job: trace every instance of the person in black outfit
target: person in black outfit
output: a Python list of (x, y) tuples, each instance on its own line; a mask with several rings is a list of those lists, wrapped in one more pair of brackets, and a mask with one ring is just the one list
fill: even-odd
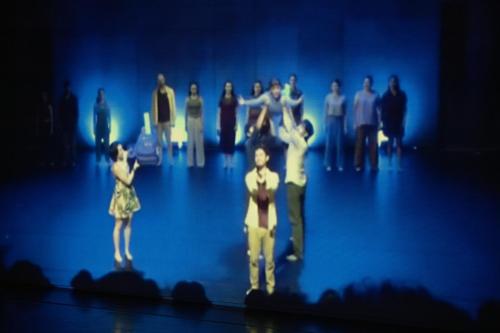
[(100, 162), (102, 155), (107, 159), (109, 145), (111, 126), (110, 109), (106, 101), (105, 93), (103, 88), (99, 88), (97, 94), (96, 101), (94, 105), (94, 114), (93, 118), (95, 142), (96, 148), (96, 162)]
[(64, 87), (64, 93), (60, 101), (59, 108), (59, 117), (61, 125), (61, 130), (64, 155), (63, 156), (63, 166), (69, 165), (74, 166), (76, 165), (76, 139), (78, 119), (79, 114), (78, 109), (78, 102), (77, 97), (72, 93), (70, 82), (65, 80)]
[(255, 158), (251, 158), (256, 155), (255, 154), (256, 147), (264, 147), (269, 150), (275, 143), (275, 139), (271, 132), (271, 125), (270, 120), (268, 114), (268, 107), (264, 106), (260, 112), (255, 124), (250, 126), (247, 131), (248, 135), (247, 141), (245, 145), (249, 167), (249, 170), (252, 170), (255, 166)]
[[(295, 100), (299, 99), (303, 94), (301, 90), (297, 87), (297, 83), (298, 79), (296, 74), (292, 73), (289, 78), (290, 92), (290, 97)], [(303, 103), (291, 107), (292, 113), (294, 118), (295, 124), (299, 124), (302, 122), (303, 116)]]
[(394, 141), (396, 144), (398, 163), (398, 170), (401, 170), (402, 144), (402, 139), (404, 135), (407, 106), (407, 97), (405, 92), (401, 90), (398, 76), (392, 74), (389, 78), (389, 85), (387, 90), (384, 94), (381, 101), (381, 111), (383, 130), (384, 135), (388, 138), (387, 153), (390, 167), (392, 167), (392, 156)]

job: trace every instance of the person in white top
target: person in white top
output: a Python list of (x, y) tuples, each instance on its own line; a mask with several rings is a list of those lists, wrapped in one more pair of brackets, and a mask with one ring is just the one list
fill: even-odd
[(308, 146), (307, 141), (314, 133), (314, 129), (310, 121), (306, 119), (297, 125), (293, 122), (293, 117), (289, 109), (283, 108), (283, 125), (280, 129), (280, 139), (289, 145), (286, 156), (286, 175), (285, 182), (287, 185), (287, 194), (288, 214), (292, 229), (293, 254), (287, 256), (287, 260), (292, 261), (303, 260), (303, 227), (304, 205), (305, 191), (307, 180), (304, 168), (304, 161)]
[(275, 193), (279, 184), (279, 178), (278, 174), (268, 169), (267, 164), (269, 160), (269, 156), (265, 147), (261, 146), (255, 149), (255, 163), (256, 167), (246, 174), (245, 180), (246, 186), (249, 193), (249, 199), (248, 208), (245, 220), (245, 228), (248, 238), (248, 243), (250, 255), (249, 263), (250, 277), (250, 288), (247, 292), (248, 295), (252, 290), (259, 290), (259, 256), (262, 248), (265, 259), (266, 287), (268, 294), (274, 293), (275, 284), (274, 267), (275, 269), (274, 256), (275, 237), (277, 222), (277, 217), (275, 201)]

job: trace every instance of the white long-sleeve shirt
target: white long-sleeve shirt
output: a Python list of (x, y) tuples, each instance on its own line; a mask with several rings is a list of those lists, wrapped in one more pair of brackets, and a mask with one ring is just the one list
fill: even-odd
[(292, 183), (299, 186), (305, 186), (307, 182), (307, 177), (305, 173), (304, 163), (305, 157), (308, 147), (307, 143), (303, 136), (299, 132), (292, 119), (289, 110), (283, 114), (283, 125), (280, 129), (279, 135), (282, 141), (286, 142), (288, 146), (286, 161), (286, 174), (285, 183)]

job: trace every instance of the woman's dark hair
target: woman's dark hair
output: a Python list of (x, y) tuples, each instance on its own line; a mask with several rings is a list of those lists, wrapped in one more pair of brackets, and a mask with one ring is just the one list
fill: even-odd
[(307, 134), (306, 135), (304, 138), (306, 141), (313, 135), (314, 135), (314, 128), (312, 124), (308, 119), (304, 119), (303, 122), (304, 127)]
[(100, 103), (101, 101), (101, 92), (104, 92), (104, 88), (99, 88), (97, 91), (96, 103)]
[(332, 84), (335, 83), (340, 87), (338, 88), (342, 87), (342, 83), (340, 79), (336, 78), (338, 79), (334, 79), (332, 82)]
[(400, 81), (398, 75), (394, 74), (393, 74), (389, 76), (388, 82), (389, 82), (394, 79), (394, 80), (396, 84), (396, 89), (399, 90), (400, 88)]
[(263, 94), (264, 93), (263, 89), (264, 91), (263, 85), (261, 80), (258, 80), (254, 81), (254, 82), (252, 86), (251, 91), (250, 93), (252, 97), (253, 96), (255, 95), (255, 85), (258, 84), (260, 85), (261, 89), (260, 93), (257, 97)]
[(225, 86), (229, 83), (231, 84), (232, 88), (231, 92), (231, 96), (233, 101), (237, 101), (236, 95), (234, 91), (234, 86), (233, 82), (228, 80), (229, 81), (225, 81), (225, 83), (224, 83), (221, 95), (219, 102), (219, 106), (221, 105), (225, 97)]
[(269, 89), (270, 91), (272, 87), (277, 86), (281, 87), (281, 83), (278, 78), (274, 78), (270, 80), (269, 85)]
[(371, 75), (366, 75), (364, 79), (368, 79), (370, 83), (370, 85), (373, 85), (374, 81), (373, 76)]
[(112, 161), (116, 162), (118, 157), (118, 147), (120, 144), (120, 143), (116, 141), (112, 143), (111, 143), (108, 149), (109, 155)]
[(270, 156), (269, 150), (266, 145), (262, 144), (258, 144), (254, 150), (254, 152), (258, 150), (260, 150), (264, 151), (264, 152), (266, 156)]
[(189, 83), (188, 90), (188, 96), (189, 98), (192, 94), (191, 93), (191, 86), (194, 85), (196, 86), (196, 90), (198, 95), (200, 95), (200, 91), (198, 83), (196, 81), (192, 81)]
[(296, 73), (291, 73), (289, 77), (289, 78), (293, 78), (292, 77), (297, 81), (298, 81), (298, 78)]

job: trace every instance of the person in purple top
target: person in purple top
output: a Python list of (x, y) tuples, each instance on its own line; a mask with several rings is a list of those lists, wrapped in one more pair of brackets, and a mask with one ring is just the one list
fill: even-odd
[(364, 168), (365, 149), (366, 141), (368, 141), (368, 145), (370, 161), (372, 171), (378, 171), (378, 131), (380, 124), (380, 101), (379, 94), (373, 88), (373, 76), (367, 75), (364, 79), (363, 86), (363, 90), (357, 92), (354, 101), (354, 126), (356, 135), (355, 152), (355, 156), (354, 163), (356, 171), (360, 171)]
[(217, 132), (220, 138), (220, 146), (224, 156), (224, 168), (234, 168), (233, 157), (235, 149), (235, 142), (237, 126), (237, 110), (239, 105), (234, 89), (233, 83), (230, 81), (226, 81), (219, 101), (217, 117)]

